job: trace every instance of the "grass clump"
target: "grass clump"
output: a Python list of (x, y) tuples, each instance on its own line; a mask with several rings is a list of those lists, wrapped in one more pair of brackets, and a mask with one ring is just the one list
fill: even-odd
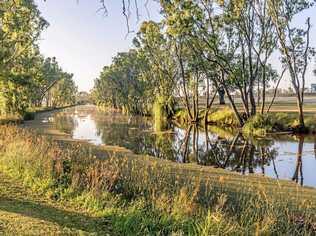
[(312, 234), (316, 232), (316, 197), (315, 190), (297, 187), (294, 183), (283, 181), (278, 182), (270, 179), (253, 176), (246, 177), (223, 170), (191, 165), (180, 165), (172, 162), (155, 160), (149, 157), (130, 154), (115, 155), (105, 151), (100, 147), (82, 144), (66, 143), (57, 143), (19, 128), (8, 126), (2, 126), (0, 130), (0, 170), (11, 176), (16, 176), (27, 186), (46, 195), (53, 201), (70, 203), (84, 209), (94, 215), (100, 221), (111, 226), (114, 234), (125, 235), (167, 235), (172, 234), (187, 235), (209, 235), (252, 234), (278, 234), (297, 235)]
[[(222, 126), (224, 126), (237, 127), (239, 124), (236, 118), (234, 113), (230, 108), (226, 107), (225, 108), (221, 108), (215, 109), (209, 112), (208, 117), (208, 123), (211, 124)], [(174, 117), (175, 120), (181, 124), (184, 124), (190, 122), (190, 118), (188, 112), (184, 109), (179, 109), (176, 113)], [(200, 121), (204, 120), (205, 115), (206, 111), (207, 110), (203, 109), (199, 112), (198, 119)]]
[(153, 119), (154, 123), (154, 130), (157, 132), (164, 130), (168, 125), (168, 117), (167, 113), (164, 108), (164, 103), (162, 98), (157, 98), (153, 105), (152, 112)]
[[(295, 132), (299, 131), (299, 122), (296, 114), (290, 113), (282, 113), (281, 112), (277, 113), (258, 114), (248, 119), (244, 126), (242, 130), (245, 135), (260, 136), (265, 136), (270, 133), (279, 132)], [(316, 126), (315, 117), (306, 114), (305, 120), (305, 124), (307, 128), (310, 132), (316, 132)]]
[(229, 108), (226, 107), (222, 109), (218, 109), (214, 111), (209, 114), (208, 119), (209, 123), (210, 123), (222, 126), (232, 126), (237, 127), (239, 124), (237, 120), (233, 111)]
[(258, 114), (247, 120), (247, 121), (243, 127), (242, 130), (245, 135), (261, 136), (265, 136), (268, 133), (273, 131), (275, 126), (275, 123), (270, 115), (266, 114)]
[(4, 115), (0, 116), (0, 125), (13, 124), (18, 124), (22, 123), (22, 117), (20, 115), (14, 114), (16, 115), (13, 114), (9, 115)]

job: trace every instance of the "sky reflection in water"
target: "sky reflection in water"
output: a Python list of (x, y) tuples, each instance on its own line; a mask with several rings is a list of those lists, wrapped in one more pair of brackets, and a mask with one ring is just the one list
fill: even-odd
[(159, 158), (172, 160), (183, 163), (194, 162), (203, 165), (213, 166), (230, 170), (246, 174), (252, 173), (261, 174), (275, 178), (293, 180), (303, 185), (316, 187), (316, 159), (315, 150), (316, 136), (297, 137), (289, 136), (270, 137), (266, 139), (245, 139), (235, 130), (226, 130), (216, 127), (208, 127), (208, 131), (200, 127), (192, 126), (185, 129), (171, 125), (170, 130), (166, 132), (154, 133), (150, 119), (141, 117), (130, 117), (118, 113), (112, 114), (98, 111), (92, 106), (82, 106), (70, 109), (65, 112), (59, 112), (53, 116), (53, 121), (56, 128), (71, 135), (74, 139), (87, 140), (92, 143), (98, 145), (102, 144), (123, 146), (137, 153), (142, 153), (151, 155)]

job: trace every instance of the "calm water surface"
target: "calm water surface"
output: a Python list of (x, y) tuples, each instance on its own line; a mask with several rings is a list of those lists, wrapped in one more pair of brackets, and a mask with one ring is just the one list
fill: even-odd
[(174, 124), (170, 125), (170, 129), (165, 132), (154, 132), (152, 123), (150, 118), (126, 116), (119, 113), (107, 113), (99, 111), (93, 106), (80, 106), (46, 116), (40, 122), (52, 124), (59, 130), (70, 134), (74, 139), (85, 140), (97, 145), (101, 144), (122, 146), (140, 154), (148, 154), (158, 158), (167, 159), (182, 163), (194, 162), (201, 165), (213, 166), (238, 172), (242, 174), (251, 174), (255, 173), (281, 179), (286, 179), (294, 181), (301, 185), (316, 187), (316, 136), (280, 136), (270, 137), (263, 139), (245, 139), (238, 131), (211, 126), (204, 128), (193, 126), (186, 128), (179, 127)]

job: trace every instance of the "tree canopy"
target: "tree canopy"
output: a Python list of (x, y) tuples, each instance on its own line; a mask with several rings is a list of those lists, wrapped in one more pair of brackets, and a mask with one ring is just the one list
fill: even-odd
[[(212, 1), (206, 0), (160, 0), (162, 18), (161, 22), (148, 21), (143, 23), (134, 41), (133, 54), (138, 54), (146, 65), (145, 70), (138, 74), (136, 79), (145, 78), (149, 83), (144, 87), (151, 95), (151, 108), (157, 102), (166, 108), (173, 106), (175, 101), (186, 109), (190, 121), (197, 122), (201, 109), (206, 110), (205, 117), (212, 106), (216, 94), (226, 94), (231, 106), (240, 125), (243, 125), (246, 120), (258, 114), (263, 114), (269, 111), (273, 102), (267, 105), (266, 98), (266, 90), (272, 83), (276, 84), (276, 92), (286, 70), (290, 72), (292, 85), (298, 101), (299, 120), (300, 126), (304, 127), (303, 111), (304, 93), (306, 89), (305, 83), (306, 69), (309, 62), (314, 55), (314, 49), (310, 47), (310, 19), (306, 20), (306, 28), (295, 28), (291, 26), (294, 16), (314, 5), (313, 0), (293, 1), (261, 0), (257, 1), (217, 0)], [(270, 63), (271, 55), (278, 50), (281, 54), (283, 70), (280, 74)], [(239, 96), (243, 107), (239, 109), (234, 98), (235, 94)], [(206, 104), (204, 108), (199, 105), (200, 96), (205, 96)], [(105, 91), (95, 87), (95, 91), (101, 94)], [(115, 80), (123, 80), (122, 76)]]
[[(46, 97), (46, 100), (50, 100), (52, 96), (56, 96), (57, 105), (74, 103), (73, 97), (76, 92), (76, 87), (72, 79), (72, 75), (62, 71), (55, 58), (44, 58), (41, 54), (39, 49), (38, 42), (41, 32), (49, 26), (48, 22), (42, 17), (33, 0), (7, 0), (0, 2), (0, 93), (0, 115), (11, 113), (16, 113), (23, 114), (29, 107), (40, 105)], [(53, 88), (55, 91), (48, 96), (48, 91)], [(63, 99), (59, 98), (63, 95)]]

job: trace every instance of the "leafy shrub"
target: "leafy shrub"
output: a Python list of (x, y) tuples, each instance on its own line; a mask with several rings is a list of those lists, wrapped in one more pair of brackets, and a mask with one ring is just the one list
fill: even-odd
[(295, 130), (298, 124), (298, 122), (295, 114), (283, 113), (271, 113), (267, 114), (258, 114), (254, 116), (247, 120), (247, 121), (243, 128), (243, 133), (247, 135), (258, 136), (264, 136), (268, 133), (276, 132), (289, 131)]
[(236, 118), (234, 113), (231, 109), (226, 107), (227, 108), (222, 109), (219, 109), (209, 114), (208, 119), (209, 122), (212, 123), (219, 125), (226, 126), (233, 126), (237, 127), (239, 124)]
[(243, 127), (243, 133), (247, 135), (260, 136), (265, 136), (267, 132), (272, 132), (274, 125), (274, 123), (271, 117), (272, 116), (270, 116), (266, 114), (257, 114), (249, 119)]

